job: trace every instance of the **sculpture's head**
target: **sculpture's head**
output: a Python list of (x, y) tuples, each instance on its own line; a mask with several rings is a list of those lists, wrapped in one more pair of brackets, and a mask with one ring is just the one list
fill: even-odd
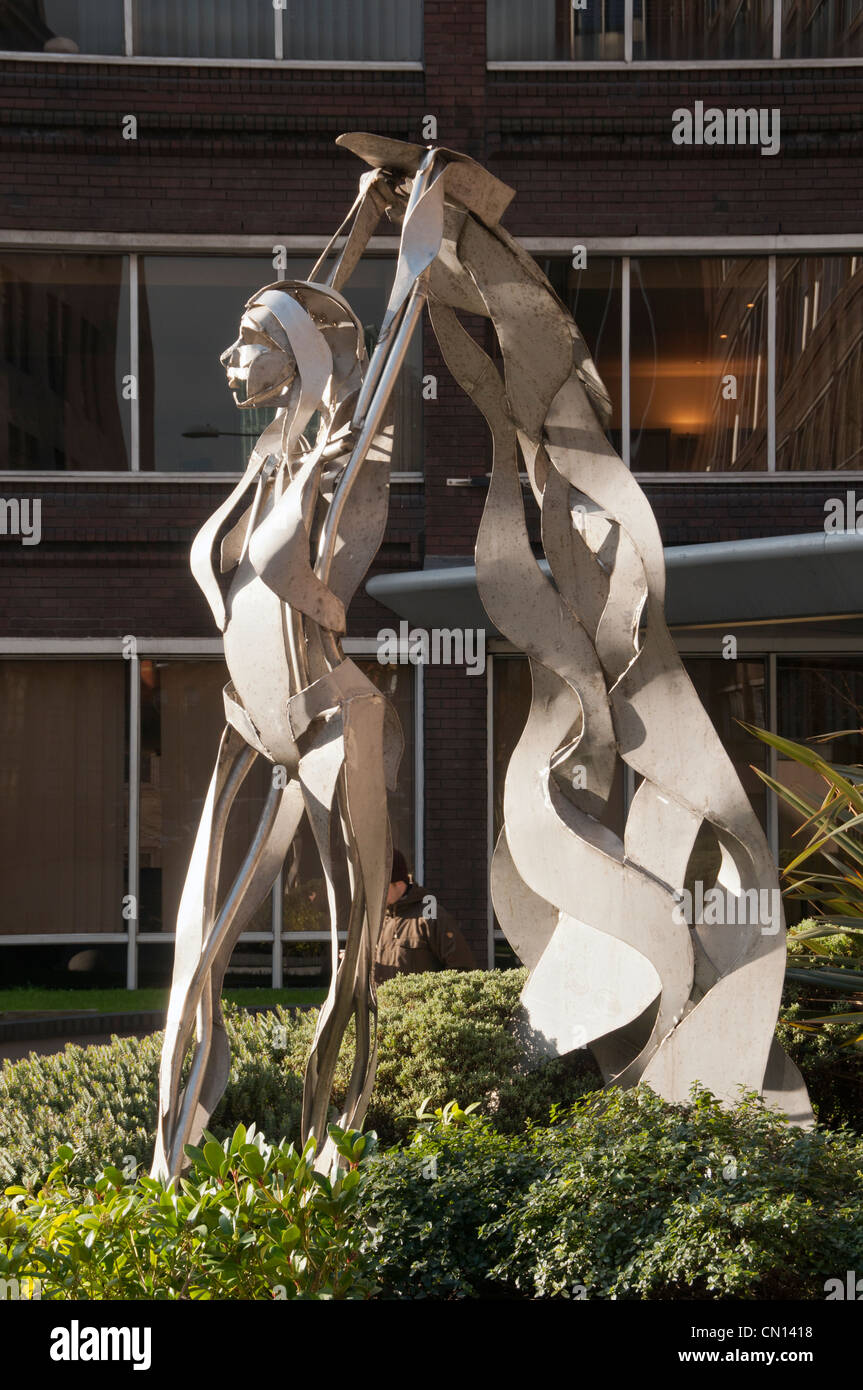
[(330, 287), (302, 281), (283, 281), (261, 288), (247, 303), (236, 341), (220, 356), (236, 403), (242, 409), (263, 406), (286, 408), (293, 417), (304, 416), (301, 430), (316, 409), (330, 421), (346, 398), (357, 392), (366, 366), (363, 327), (343, 297)]

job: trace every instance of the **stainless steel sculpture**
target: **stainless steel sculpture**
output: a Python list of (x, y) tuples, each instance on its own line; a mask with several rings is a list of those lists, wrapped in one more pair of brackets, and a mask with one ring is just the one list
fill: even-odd
[[(730, 762), (682, 666), (664, 619), (664, 562), (659, 531), (647, 499), (605, 436), (610, 403), (577, 327), (531, 257), (499, 224), (514, 193), (474, 162), (451, 151), (356, 134), (338, 140), (370, 165), (351, 211), (307, 281), (271, 284), (248, 302), (237, 342), (222, 356), (238, 406), (277, 405), (278, 415), (257, 442), (244, 477), (194, 540), (191, 566), (222, 632), (231, 680), (225, 691), (226, 724), (178, 914), (174, 976), (162, 1059), (155, 1173), (179, 1173), (185, 1144), (196, 1142), (227, 1082), (229, 1055), (220, 1006), (222, 981), (235, 941), (269, 891), (306, 809), (326, 877), (332, 940), (332, 978), (305, 1075), (302, 1128), (319, 1141), (319, 1167), (333, 1161), (325, 1136), (334, 1069), (349, 1017), (356, 1017), (356, 1057), (340, 1124), (360, 1123), (374, 1081), (376, 1004), (371, 968), (385, 902), (391, 852), (386, 805), (402, 749), (398, 722), (389, 704), (340, 649), (347, 606), (381, 543), (386, 517), (392, 434), (386, 417), (390, 393), (425, 301), (447, 365), (487, 419), (494, 443), (493, 472), (475, 551), (479, 591), (490, 620), (530, 658), (534, 692), (530, 715), (505, 777), (505, 822), (492, 863), (492, 893), (500, 925), (531, 973), (523, 995), (526, 1030), (538, 1055), (561, 1054), (590, 1043), (609, 1084), (645, 1083), (670, 1100), (684, 1099), (696, 1079), (730, 1103), (745, 1086), (802, 1123), (812, 1119), (803, 1078), (773, 1039), (786, 955), (780, 907), (767, 920), (751, 907), (777, 880), (765, 838)], [(402, 229), (394, 281), (377, 346), (367, 362), (360, 326), (341, 293), (384, 210)], [(219, 901), (220, 852), (232, 800), (257, 756), (274, 765), (273, 783), (256, 834), (234, 883)], [(705, 821), (721, 846), (722, 919), (688, 924), (680, 907), (691, 849)], [(601, 824), (618, 757), (643, 778), (630, 806), (623, 841)], [(551, 580), (540, 569), (529, 541), (520, 478), (523, 464), (540, 511)], [(491, 320), (503, 372), (459, 322), (459, 311)], [(195, 1048), (184, 1089), (180, 1074), (194, 1028)], [(303, 433), (316, 411), (320, 422), (311, 448)], [(216, 575), (217, 545), (222, 573), (233, 575), (225, 593)], [(340, 961), (338, 930), (348, 933)]]

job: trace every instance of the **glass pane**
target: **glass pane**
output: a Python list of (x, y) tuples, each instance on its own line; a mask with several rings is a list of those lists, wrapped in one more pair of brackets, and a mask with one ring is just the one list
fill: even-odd
[(128, 468), (129, 403), (122, 400), (122, 376), (129, 371), (128, 262), (126, 257), (0, 252), (0, 469), (119, 470)]
[(542, 268), (560, 297), (567, 305), (585, 341), (602, 380), (611, 397), (612, 411), (609, 438), (619, 453), (621, 448), (621, 393), (622, 371), (621, 346), (621, 262), (616, 259), (589, 256), (587, 267), (573, 270), (571, 260), (549, 260), (542, 263)]
[(0, 0), (0, 49), (14, 51), (96, 54), (123, 54), (125, 50), (124, 39), (124, 0)]
[(286, 59), (353, 61), (420, 61), (422, 56), (423, 0), (285, 0), (283, 52)]
[(782, 57), (804, 58), (863, 57), (863, 0), (783, 0), (782, 25)]
[[(778, 696), (777, 718), (779, 734), (800, 743), (827, 733), (839, 735), (815, 746), (827, 762), (847, 765), (863, 763), (863, 659), (843, 656), (823, 659), (807, 657), (779, 660), (777, 674)], [(777, 780), (806, 799), (821, 804), (827, 787), (816, 772), (777, 754)], [(780, 864), (787, 864), (803, 847), (809, 836), (795, 836), (802, 819), (778, 798)], [(804, 903), (785, 902), (789, 921), (798, 921), (809, 914)], [(837, 872), (824, 859), (819, 866), (825, 873)]]
[(123, 932), (127, 928), (122, 915), (126, 884), (125, 789), (126, 705), (126, 663), (119, 661), (4, 661), (0, 662), (0, 882), (0, 932), (9, 934)]
[(487, 0), (487, 56), (490, 61), (583, 61), (624, 59), (624, 0), (552, 0)]
[(863, 394), (859, 388), (863, 372), (863, 258), (855, 255), (780, 259), (777, 263), (777, 468), (793, 470), (856, 469), (863, 466)]
[(178, 5), (175, 0), (136, 0), (134, 12), (134, 51), (135, 55), (209, 57), (241, 58), (275, 58), (273, 0), (184, 0)]
[(633, 39), (633, 59), (720, 60), (770, 58), (772, 51), (773, 10), (771, 0), (634, 0)]
[[(229, 678), (223, 661), (178, 661), (140, 660), (141, 707), (140, 866), (141, 931), (175, 930), (178, 906), (194, 840), (225, 723), (222, 690)], [(242, 785), (228, 819), (219, 892), (224, 895), (251, 841), (269, 784), (269, 765), (259, 757)], [(261, 905), (248, 931), (271, 931), (270, 897)]]
[[(285, 272), (276, 272), (269, 257), (150, 257), (140, 259), (141, 468), (162, 471), (243, 471), (256, 439), (273, 412), (238, 410), (229, 391), (219, 356), (235, 339), (245, 303), (257, 289), (278, 279), (303, 279), (315, 264), (310, 258), (289, 258)], [(394, 468), (403, 472), (422, 468), (421, 403), (422, 347), (419, 331), (414, 336), (393, 396), (395, 407)], [(358, 265), (345, 294), (366, 329), (367, 348), (373, 346), (384, 312), (395, 263), (389, 259), (366, 259)]]
[(739, 258), (658, 257), (631, 261), (631, 384), (632, 468), (637, 471), (746, 471), (766, 468), (766, 384), (767, 260)]

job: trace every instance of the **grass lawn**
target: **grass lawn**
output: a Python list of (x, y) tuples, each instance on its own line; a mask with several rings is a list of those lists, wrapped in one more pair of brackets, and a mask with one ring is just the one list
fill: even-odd
[[(0, 989), (0, 1012), (71, 1012), (90, 1010), (106, 1013), (146, 1010), (166, 1010), (170, 990), (155, 988), (130, 991), (123, 989), (76, 989), (58, 990), (43, 988)], [(253, 987), (226, 990), (224, 997), (231, 1002), (245, 1007), (278, 1004), (286, 1006), (317, 1005), (323, 1002), (326, 992), (323, 988), (292, 988), (279, 990)]]

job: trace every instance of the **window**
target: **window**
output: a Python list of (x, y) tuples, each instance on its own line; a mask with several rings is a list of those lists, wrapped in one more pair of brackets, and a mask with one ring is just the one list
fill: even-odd
[(127, 663), (115, 660), (8, 660), (0, 661), (0, 879), (2, 885), (2, 934), (116, 933), (124, 930), (126, 815), (128, 788), (126, 709)]
[[(863, 57), (863, 0), (487, 0), (487, 55), (490, 62), (674, 61), (735, 63), (741, 61), (770, 62), (773, 58), (825, 60)], [(774, 19), (781, 13), (779, 53), (774, 52)]]
[(285, 0), (283, 36), (284, 58), (327, 61), (420, 61), (422, 56), (423, 0), (314, 0)]
[[(780, 659), (777, 664), (777, 724), (780, 735), (800, 743), (829, 733), (836, 736), (816, 745), (819, 754), (828, 762), (844, 765), (863, 764), (863, 659), (852, 657), (825, 659), (809, 657)], [(780, 783), (817, 804), (823, 800), (826, 788), (820, 776), (811, 769), (777, 755), (775, 777)], [(783, 800), (779, 799), (779, 862), (786, 865), (803, 848), (809, 834), (796, 835), (802, 821)], [(804, 904), (792, 901), (786, 904), (788, 919), (796, 922), (809, 914)], [(820, 866), (827, 872), (833, 872), (825, 860)]]
[(777, 260), (777, 467), (783, 469), (859, 469), (863, 464), (863, 400), (859, 386), (863, 375), (863, 257), (837, 256)]
[[(236, 409), (219, 356), (235, 340), (245, 304), (256, 290), (279, 279), (303, 279), (313, 267), (313, 258), (291, 258), (283, 272), (274, 270), (271, 256), (135, 256), (131, 292), (129, 256), (0, 252), (0, 469), (114, 471), (136, 468), (171, 472), (241, 472), (272, 411)], [(394, 471), (414, 473), (422, 470), (422, 341), (416, 331), (394, 390)], [(346, 294), (366, 330), (366, 349), (373, 351), (389, 292), (394, 266), (392, 258), (366, 258), (355, 269)], [(138, 341), (131, 343), (130, 294), (137, 297)], [(131, 363), (138, 359), (137, 383), (132, 382)]]
[(133, 53), (142, 56), (188, 56), (193, 57), (255, 59), (274, 57), (274, 7), (271, 0), (187, 0), (180, 4), (174, 0), (138, 0), (134, 7)]
[[(67, 983), (71, 957), (98, 983), (120, 985), (125, 977), (129, 902), (137, 898), (139, 982), (164, 986), (170, 979), (176, 916), (191, 852), (225, 722), (222, 690), (229, 676), (222, 659), (140, 658), (137, 667), (140, 701), (140, 766), (131, 770), (138, 787), (138, 881), (129, 880), (129, 674), (136, 666), (119, 659), (0, 659), (0, 872), (3, 884), (0, 936), (69, 936), (69, 948), (15, 947), (0, 956), (5, 981)], [(329, 978), (329, 931), (320, 864), (311, 832), (304, 818), (283, 869), (281, 901), (270, 894), (246, 929), (267, 939), (238, 944), (232, 968), (247, 983), (273, 975), (273, 928), (281, 919), (285, 979), (309, 973)], [(415, 697), (414, 667), (382, 665), (374, 658), (354, 656), (357, 666), (388, 696), (400, 718), (405, 744), (396, 790), (388, 795), (393, 840), (413, 868), (415, 843), (414, 759)], [(248, 847), (269, 787), (270, 765), (258, 758), (240, 790), (228, 821), (220, 883), (223, 896)], [(327, 941), (291, 939), (314, 931), (325, 932)], [(113, 941), (82, 942), (81, 937), (112, 935)]]
[(584, 269), (573, 269), (571, 262), (547, 259), (541, 266), (560, 297), (569, 309), (584, 339), (601, 378), (611, 398), (612, 412), (608, 436), (616, 450), (621, 450), (622, 362), (621, 347), (621, 261), (608, 258), (590, 256)]
[(123, 376), (129, 372), (129, 258), (117, 256), (0, 252), (0, 468), (91, 470), (118, 471), (129, 467), (129, 405), (123, 398)]
[(766, 259), (657, 257), (634, 260), (631, 267), (631, 464), (636, 471), (743, 471), (766, 468), (767, 299), (767, 264)]
[[(195, 472), (208, 471), (242, 471), (257, 438), (273, 412), (238, 410), (229, 391), (219, 356), (235, 340), (245, 303), (258, 288), (279, 279), (305, 279), (314, 265), (312, 258), (289, 258), (285, 271), (275, 271), (270, 258), (146, 256), (140, 259), (141, 467), (146, 470)], [(392, 397), (395, 409), (394, 472), (422, 470), (421, 397), (422, 347), (419, 330), (414, 335)], [(366, 348), (372, 351), (387, 302), (394, 264), (392, 260), (367, 258), (359, 263), (344, 293), (366, 329)]]
[(123, 0), (0, 0), (0, 50), (11, 51), (121, 55), (125, 50)]
[(0, 0), (0, 49), (16, 52), (239, 60), (283, 59), (360, 62), (419, 62), (422, 56), (423, 0), (281, 0), (183, 0), (134, 0), (127, 16), (124, 0)]
[(772, 53), (773, 14), (771, 0), (635, 0), (633, 10), (633, 59), (718, 60), (769, 58)]
[(863, 0), (783, 0), (782, 21), (782, 51), (785, 56), (798, 58), (839, 57), (863, 57)]
[(624, 59), (624, 0), (586, 0), (578, 7), (569, 0), (487, 0), (487, 50), (489, 60), (578, 61)]

